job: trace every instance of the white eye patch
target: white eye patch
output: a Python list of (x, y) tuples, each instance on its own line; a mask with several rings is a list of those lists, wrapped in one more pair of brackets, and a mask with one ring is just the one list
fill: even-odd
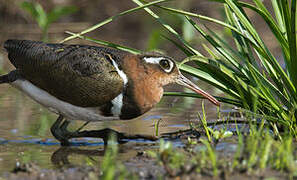
[(146, 61), (148, 63), (155, 64), (159, 64), (160, 60), (165, 59), (162, 57), (145, 57), (143, 58), (145, 62)]
[[(154, 64), (158, 64), (165, 72), (169, 73), (173, 70), (174, 64), (172, 61), (172, 60), (162, 57), (144, 57), (143, 60), (148, 63)], [(163, 60), (168, 61), (169, 65), (168, 67), (164, 67), (160, 64), (161, 63), (159, 62)]]

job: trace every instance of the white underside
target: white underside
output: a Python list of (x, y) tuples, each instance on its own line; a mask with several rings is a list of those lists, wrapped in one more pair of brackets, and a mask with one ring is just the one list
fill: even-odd
[[(121, 93), (111, 101), (113, 106), (112, 105), (111, 112), (114, 116), (119, 116), (121, 115), (121, 111), (123, 106), (123, 94)], [(111, 58), (113, 57), (110, 57), (112, 61), (113, 65), (115, 68), (118, 74), (123, 80), (123, 86), (125, 87), (127, 84), (128, 83), (128, 79), (126, 75), (123, 71), (119, 69), (118, 64)]]
[(111, 109), (111, 113), (116, 116), (117, 116), (121, 115), (121, 111), (123, 104), (123, 94), (121, 93), (111, 101), (113, 105)]
[(93, 107), (86, 108), (73, 105), (66, 102), (62, 101), (51, 95), (45, 91), (37, 87), (30, 82), (26, 80), (17, 80), (13, 82), (12, 81), (11, 85), (19, 89), (25, 93), (29, 96), (34, 100), (47, 108), (51, 111), (55, 113), (63, 115), (66, 118), (70, 120), (74, 120), (95, 121), (118, 120), (119, 118), (118, 116), (114, 117), (105, 117), (101, 115), (100, 116), (100, 112), (99, 108)]

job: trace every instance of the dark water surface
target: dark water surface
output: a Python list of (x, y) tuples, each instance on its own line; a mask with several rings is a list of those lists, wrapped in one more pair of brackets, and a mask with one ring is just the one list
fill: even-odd
[[(57, 115), (48, 111), (17, 90), (10, 86), (2, 83), (0, 86), (0, 173), (11, 171), (15, 166), (17, 162), (34, 162), (42, 168), (54, 168), (62, 164), (91, 165), (100, 163), (103, 155), (103, 141), (100, 139), (91, 138), (73, 139), (74, 146), (70, 148), (61, 148), (59, 142), (53, 138), (50, 132), (50, 128), (56, 119)], [(118, 131), (133, 134), (155, 135), (156, 130), (154, 125), (157, 120), (161, 119), (159, 126), (159, 134), (164, 133), (187, 129), (189, 128), (189, 121), (199, 121), (196, 113), (201, 112), (201, 100), (190, 98), (164, 97), (157, 107), (137, 119), (125, 121), (97, 122), (89, 124), (85, 129), (97, 130), (108, 127)], [(154, 148), (158, 148), (158, 142), (154, 142), (141, 140), (132, 140), (128, 143), (120, 150), (119, 158), (123, 160), (136, 155), (137, 151)], [(217, 108), (208, 102), (205, 102), (207, 113), (207, 119), (214, 120), (217, 118)], [(74, 121), (68, 128), (74, 130), (81, 126), (84, 122)], [(177, 146), (184, 145), (179, 140), (172, 142)], [(96, 156), (102, 157), (99, 160)]]

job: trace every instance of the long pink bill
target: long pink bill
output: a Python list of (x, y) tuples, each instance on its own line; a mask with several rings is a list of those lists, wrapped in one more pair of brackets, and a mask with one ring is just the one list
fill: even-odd
[(215, 98), (206, 92), (201, 89), (196, 85), (189, 80), (187, 78), (180, 74), (177, 80), (177, 82), (178, 84), (186, 87), (192, 90), (198, 94), (200, 94), (206, 98), (214, 104), (218, 106), (220, 106), (220, 102)]

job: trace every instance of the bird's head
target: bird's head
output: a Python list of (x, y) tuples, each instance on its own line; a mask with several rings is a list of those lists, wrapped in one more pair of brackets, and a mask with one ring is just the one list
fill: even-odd
[(178, 67), (172, 58), (162, 55), (139, 55), (138, 57), (142, 63), (146, 72), (149, 74), (150, 78), (154, 80), (155, 82), (159, 83), (159, 85), (163, 87), (164, 86), (171, 83), (176, 83), (190, 89), (198, 94), (200, 94), (209, 100), (214, 104), (218, 106), (220, 105), (220, 102), (212, 96), (198, 87), (198, 86), (182, 75)]

